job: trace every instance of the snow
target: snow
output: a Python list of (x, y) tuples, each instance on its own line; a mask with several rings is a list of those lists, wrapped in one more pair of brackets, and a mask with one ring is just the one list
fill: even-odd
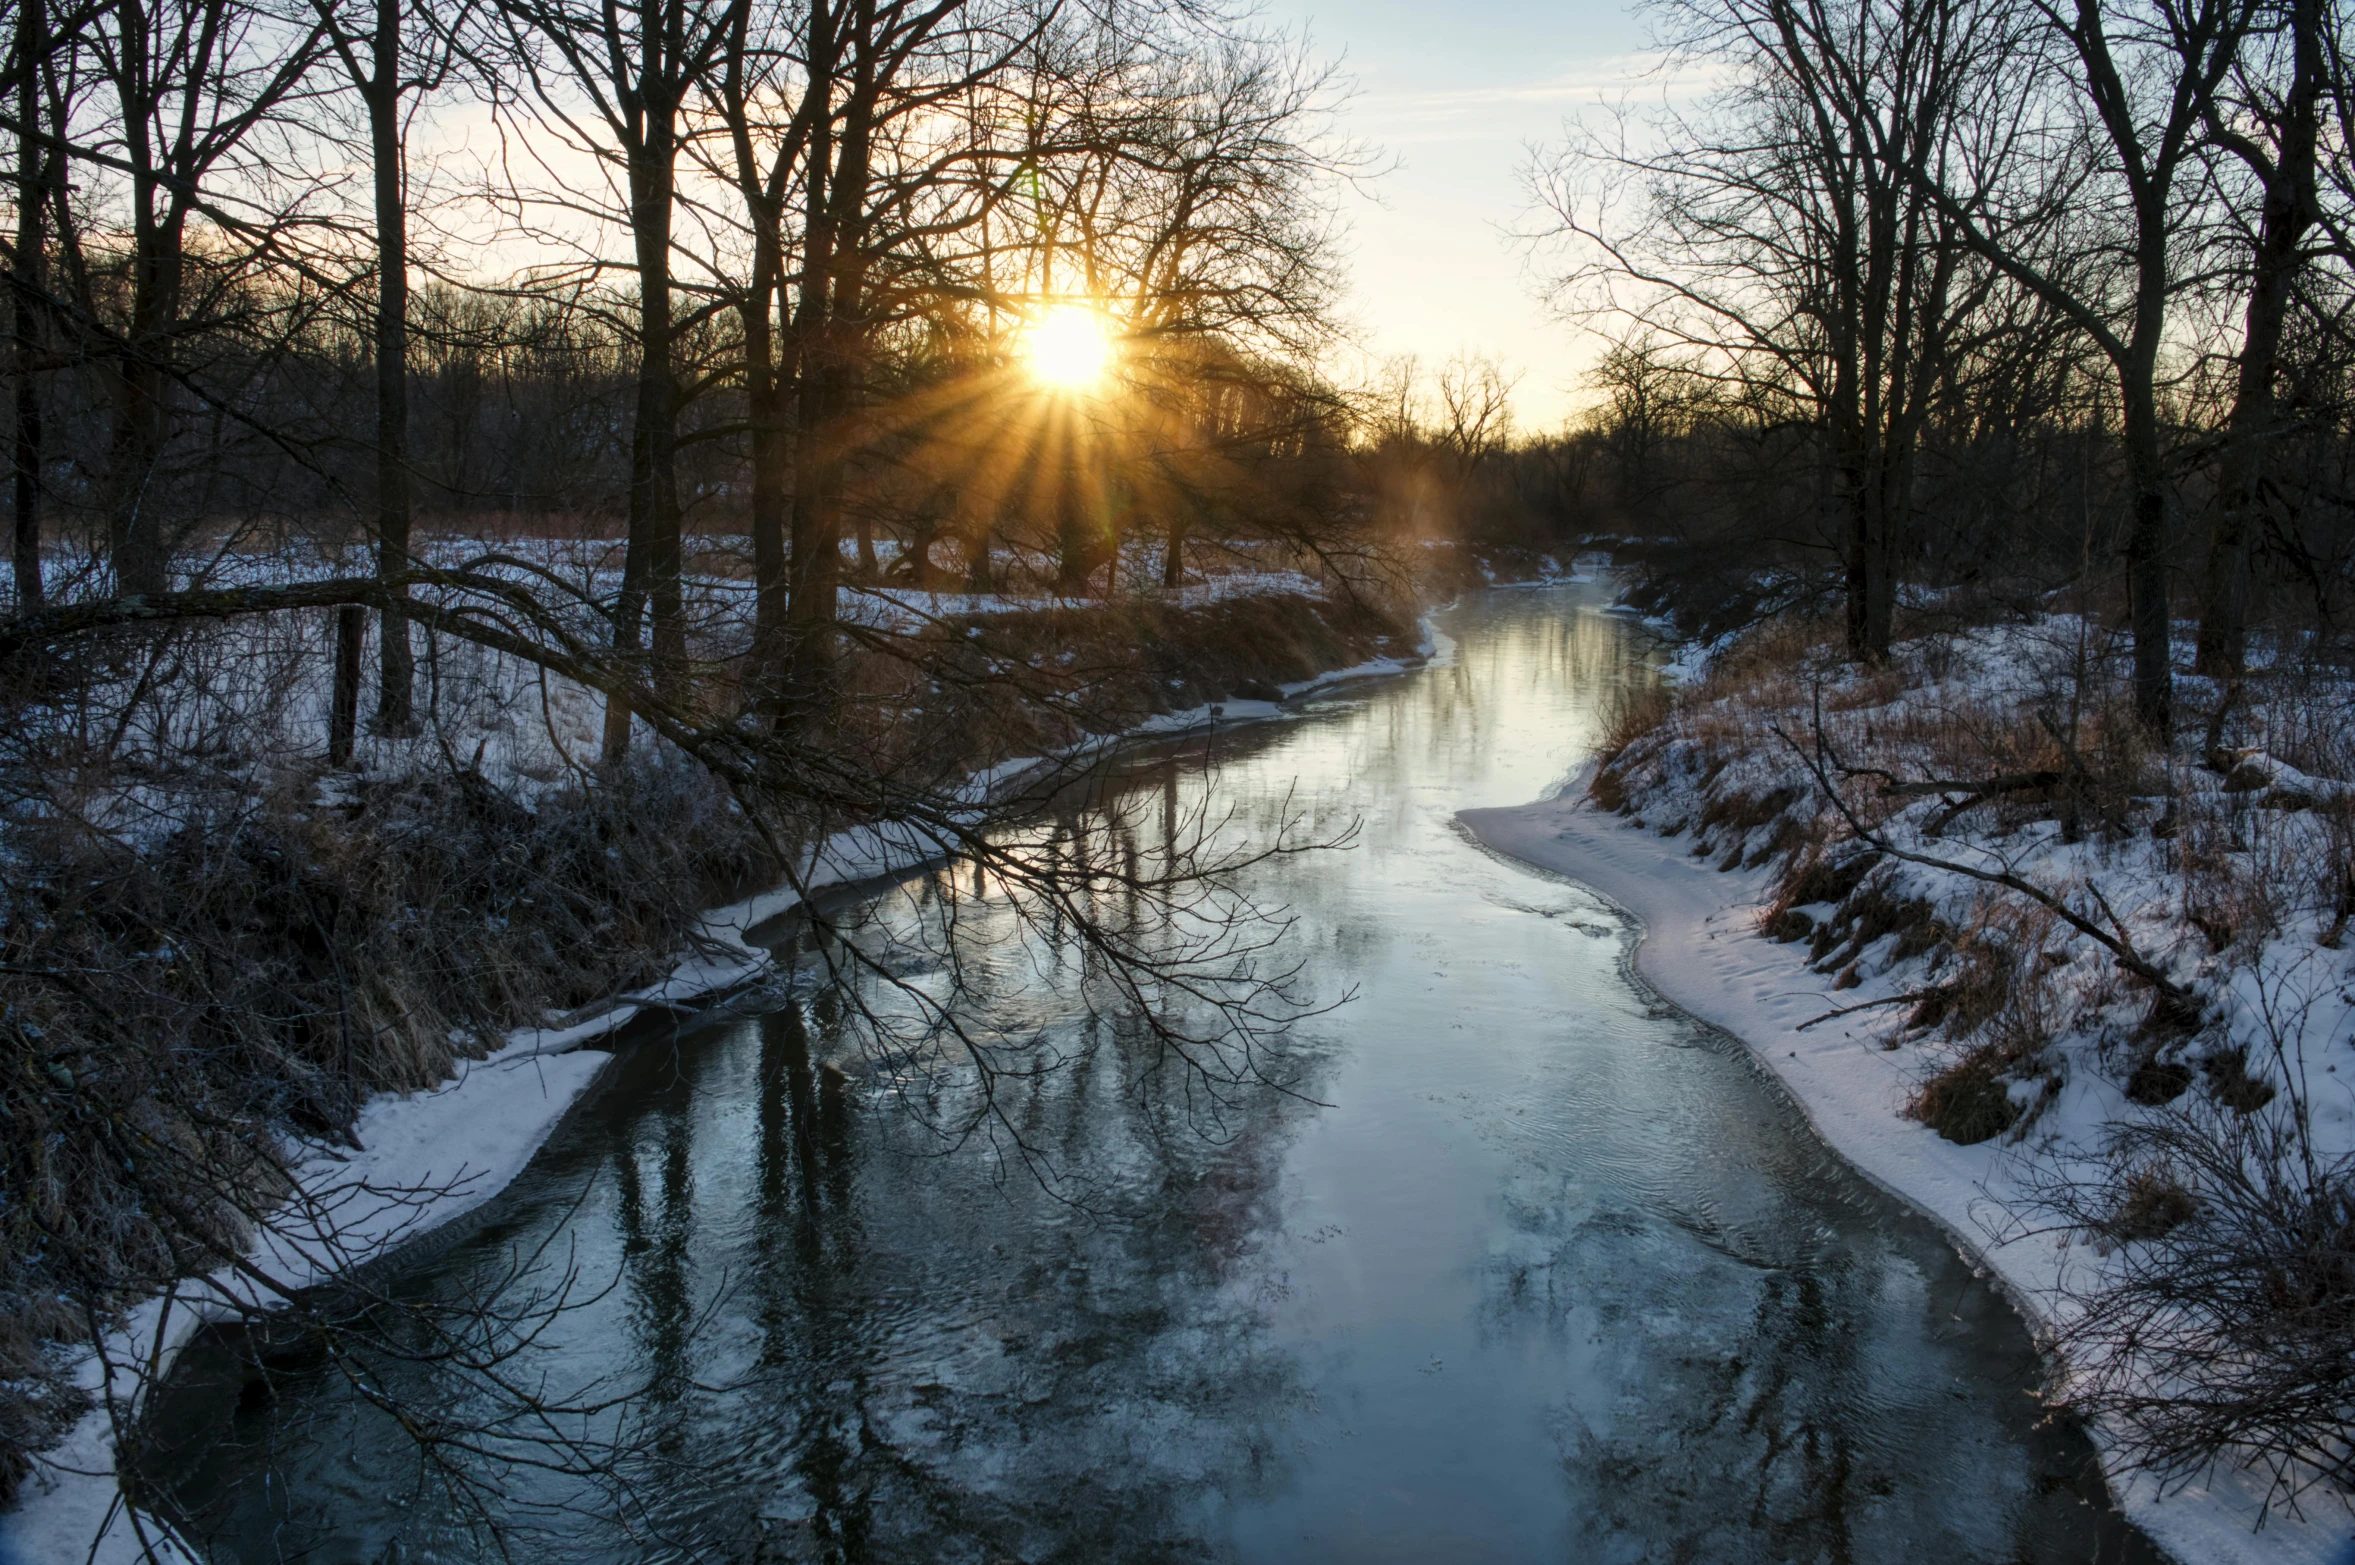
[[(1719, 872), (1688, 845), (1601, 810), (1586, 798), (1583, 773), (1551, 798), (1516, 808), (1465, 810), (1457, 818), (1491, 851), (1592, 888), (1641, 924), (1636, 970), (1665, 1000), (1739, 1037), (1788, 1089), (1828, 1144), (1864, 1174), (1940, 1221), (1966, 1255), (1989, 1269), (2030, 1320), (2047, 1324), (2056, 1287), (2087, 1254), (2048, 1232), (2024, 1233), (2007, 1199), (2020, 1193), (2020, 1153), (1993, 1142), (1959, 1147), (1901, 1114), (1917, 1083), (1918, 1057), (1881, 1046), (1892, 1011), (1866, 1012), (1802, 1031), (1800, 1026), (1836, 1008), (1890, 996), (1908, 987), (1902, 964), (1835, 995), (1832, 977), (1811, 970), (1804, 947), (1761, 938), (1756, 927), (1770, 893), (1770, 870)], [(2160, 1546), (2189, 1565), (2321, 1565), (2355, 1559), (2347, 1515), (2325, 1496), (2309, 1499), (2304, 1520), (2276, 1513), (2258, 1530), (2263, 1481), (2237, 1469), (2223, 1469), (2164, 1497), (2148, 1478), (2111, 1479), (2122, 1510)], [(2094, 1071), (2071, 1071), (2061, 1097), (2037, 1124), (2045, 1144), (2090, 1146), (2122, 1107), (2121, 1095)]]

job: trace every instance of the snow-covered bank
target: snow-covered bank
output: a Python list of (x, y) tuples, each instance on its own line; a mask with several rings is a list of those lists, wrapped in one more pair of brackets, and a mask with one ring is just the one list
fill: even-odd
[[(2040, 1316), (2075, 1255), (2049, 1231), (2019, 1236), (2007, 1201), (2021, 1192), (2018, 1156), (1997, 1139), (1959, 1146), (1903, 1114), (1922, 1077), (1919, 1057), (1882, 1046), (1893, 1011), (1864, 1011), (1837, 1023), (1801, 1028), (1837, 1008), (1888, 998), (1905, 986), (1901, 963), (1836, 992), (1837, 978), (1811, 969), (1806, 946), (1761, 938), (1759, 919), (1774, 897), (1772, 868), (1719, 870), (1685, 843), (1599, 809), (1586, 795), (1583, 775), (1555, 798), (1516, 808), (1464, 811), (1458, 819), (1490, 850), (1594, 889), (1641, 921), (1636, 969), (1663, 998), (1742, 1039), (1787, 1086), (1829, 1145), (1865, 1174), (1932, 1215), (2003, 1280), (2023, 1309)], [(2264, 1482), (2241, 1470), (2222, 1470), (2164, 1497), (2147, 1478), (2115, 1484), (2125, 1513), (2184, 1565), (2318, 1565), (2355, 1559), (2346, 1512), (2325, 1495), (2310, 1498), (2304, 1519), (2275, 1514), (2257, 1531)], [(2072, 1076), (2041, 1122), (2063, 1133), (2089, 1133), (2116, 1111), (2117, 1089), (2089, 1073)]]

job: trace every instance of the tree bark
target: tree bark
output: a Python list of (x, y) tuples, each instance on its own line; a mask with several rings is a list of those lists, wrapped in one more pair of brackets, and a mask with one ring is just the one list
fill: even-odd
[(43, 157), (32, 128), (40, 123), (39, 78), (47, 47), (45, 32), (47, 0), (19, 0), (17, 110), (19, 121), (17, 187), (18, 216), (14, 286), (14, 395), (12, 560), (18, 612), (40, 608), (45, 596), (41, 555), (41, 478), (44, 456), (40, 398), (34, 376), (38, 334), (37, 295), (44, 283), (45, 239), (42, 220), (45, 192)]
[(2259, 232), (2255, 245), (2235, 396), (2220, 464), (2215, 518), (2204, 570), (2195, 668), (2204, 675), (2232, 679), (2244, 669), (2249, 588), (2249, 534), (2260, 505), (2261, 447), (2277, 418), (2277, 384), (2284, 327), (2301, 258), (2301, 242), (2315, 215), (2320, 106), (2325, 87), (2319, 0), (2295, 0), (2292, 10), (2294, 64), (2276, 158), (2258, 169), (2264, 189)]
[(156, 182), (152, 174), (134, 182), (149, 187), (135, 196), (131, 325), (116, 364), (116, 420), (111, 446), (109, 525), (117, 591), (128, 595), (166, 591), (169, 564), (162, 512), (153, 489), (167, 434), (169, 412), (163, 358), (171, 352), (170, 332), (181, 284), (183, 221), (175, 210), (158, 221), (149, 205)]
[(334, 613), (335, 650), (329, 732), (329, 763), (339, 768), (350, 764), (355, 746), (365, 632), (365, 610), (356, 604), (339, 607)]
[(826, 713), (836, 700), (836, 646), (842, 566), (842, 505), (858, 404), (863, 391), (865, 244), (874, 120), (878, 105), (876, 24), (871, 0), (855, 0), (847, 18), (821, 4), (812, 6), (813, 60), (824, 59), (829, 80), (850, 69), (839, 115), (821, 115), (810, 140), (802, 284), (795, 331), (801, 359), (796, 415), (795, 488), (791, 546), (789, 624), (791, 694), (805, 717)]
[[(408, 468), (407, 329), (408, 296), (404, 143), (401, 130), (401, 0), (376, 0), (372, 79), (363, 89), (370, 120), (378, 265), (375, 337), (377, 412), (377, 563), (380, 579), (396, 580), (410, 565), (412, 509)], [(413, 727), (414, 658), (407, 619), (389, 607), (381, 616), (377, 724), (387, 732), (404, 734)]]
[(2172, 735), (2172, 665), (2168, 565), (2166, 555), (2168, 498), (2154, 381), (2155, 342), (2148, 353), (2136, 353), (2141, 368), (2122, 374), (2122, 422), (2131, 509), (2126, 551), (2130, 630), (2133, 644), (2133, 694), (2137, 717), (2153, 737), (2163, 742)]
[[(166, 181), (166, 161), (186, 180), (171, 151), (155, 145), (150, 114), (165, 90), (150, 78), (159, 63), (150, 59), (145, 8), (128, 2), (121, 7), (113, 74), (130, 171), (132, 241), (129, 321), (115, 360), (115, 415), (108, 480), (109, 539), (118, 593), (136, 596), (166, 590), (169, 565), (162, 511), (153, 487), (169, 428), (165, 364), (172, 351), (172, 328), (177, 321), (184, 270), (185, 188)], [(193, 80), (180, 84), (181, 93), (194, 95), (200, 86)]]
[(670, 248), (675, 196), (676, 106), (666, 86), (648, 95), (645, 144), (633, 170), (633, 223), (640, 294), (640, 360), (634, 437), (630, 532), (633, 542), (643, 536), (649, 600), (652, 612), (654, 684), (669, 695), (686, 679), (682, 593), (683, 560), (676, 468), (679, 391), (673, 348)]
[[(639, 74), (626, 111), (634, 122), (625, 150), (638, 290), (638, 355), (623, 579), (614, 614), (614, 645), (628, 663), (638, 660), (647, 608), (652, 610), (652, 685), (667, 698), (683, 687), (687, 675), (682, 604), (682, 548), (675, 468), (679, 391), (674, 361), (670, 246), (675, 206), (678, 96), (676, 51), (684, 25), (676, 0), (641, 18)], [(627, 702), (617, 697), (608, 702), (603, 750), (606, 764), (618, 764), (627, 754), (631, 723)]]
[[(789, 586), (786, 530), (791, 479), (791, 440), (786, 424), (789, 390), (776, 363), (772, 309), (780, 296), (777, 267), (767, 255), (756, 256), (756, 283), (742, 311), (747, 363), (747, 410), (750, 427), (751, 485), (750, 522), (754, 561), (755, 595), (754, 670), (764, 691), (783, 675)], [(764, 240), (755, 240), (762, 252), (774, 249)]]
[[(805, 713), (831, 679), (832, 637), (840, 575), (839, 520), (832, 510), (826, 445), (835, 415), (831, 299), (835, 227), (830, 187), (833, 157), (831, 112), (822, 112), (813, 132), (805, 185), (802, 273), (793, 326), (796, 365), (793, 432), (795, 477), (790, 519), (787, 645), (787, 686), (798, 708)], [(821, 2), (812, 6), (813, 36), (827, 26), (827, 7)], [(813, 82), (811, 92), (827, 92), (831, 85)]]
[(1184, 557), (1187, 534), (1186, 508), (1191, 498), (1182, 495), (1171, 498), (1166, 532), (1160, 582), (1165, 591), (1182, 588), (1184, 581)]

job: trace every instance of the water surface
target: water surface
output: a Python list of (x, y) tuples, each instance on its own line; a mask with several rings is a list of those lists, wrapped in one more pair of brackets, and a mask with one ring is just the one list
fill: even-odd
[(511, 1532), (485, 1539), (354, 1380), (462, 1415), (478, 1393), (427, 1363), (333, 1364), (278, 1346), (263, 1393), (232, 1342), (191, 1354), (165, 1428), (175, 1505), (223, 1562), (532, 1561), (2083, 1561), (2157, 1558), (2105, 1507), (2083, 1435), (2043, 1417), (2036, 1357), (2021, 1322), (1931, 1225), (1848, 1172), (1736, 1043), (1661, 1005), (1629, 972), (1633, 930), (1596, 895), (1483, 854), (1452, 825), (1457, 809), (1533, 799), (1579, 763), (1616, 688), (1645, 675), (1641, 634), (1604, 612), (1600, 588), (1489, 593), (1447, 616), (1453, 662), (1319, 698), (1300, 721), (1187, 740), (1141, 760), (1123, 782), (1183, 821), (1206, 796), (1247, 836), (1290, 816), (1355, 845), (1262, 864), (1248, 889), (1296, 918), (1280, 948), (1320, 1003), (1353, 995), (1269, 1058), (1290, 1089), (1209, 1095), (1140, 1028), (1088, 1012), (1067, 942), (967, 911), (977, 944), (953, 991), (920, 938), (945, 916), (938, 876), (884, 900), (852, 938), (1026, 1062), (977, 1118), (978, 1082), (866, 1042), (805, 951), (797, 988), (626, 1056), (483, 1222), (394, 1266), (393, 1286), (443, 1300), (490, 1286), (521, 1248), (576, 1268), (578, 1298), (514, 1364), (536, 1386), (629, 1388), (618, 1482), (484, 1467)]

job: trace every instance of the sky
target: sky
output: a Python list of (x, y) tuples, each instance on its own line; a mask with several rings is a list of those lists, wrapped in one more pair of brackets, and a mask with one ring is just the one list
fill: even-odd
[(1389, 170), (1340, 201), (1349, 229), (1350, 316), (1376, 357), (1412, 353), (1433, 368), (1460, 351), (1485, 352), (1523, 374), (1515, 399), (1518, 425), (1529, 434), (1556, 429), (1583, 400), (1577, 383), (1594, 350), (1578, 328), (1553, 317), (1540, 299), (1530, 255), (1506, 236), (1533, 221), (1524, 174), (1532, 146), (1560, 142), (1566, 117), (1633, 86), (1645, 68), (1646, 26), (1622, 0), (1266, 0), (1265, 19), (1307, 34), (1317, 57), (1337, 61), (1356, 89), (1343, 110), (1342, 131), (1382, 156)]

